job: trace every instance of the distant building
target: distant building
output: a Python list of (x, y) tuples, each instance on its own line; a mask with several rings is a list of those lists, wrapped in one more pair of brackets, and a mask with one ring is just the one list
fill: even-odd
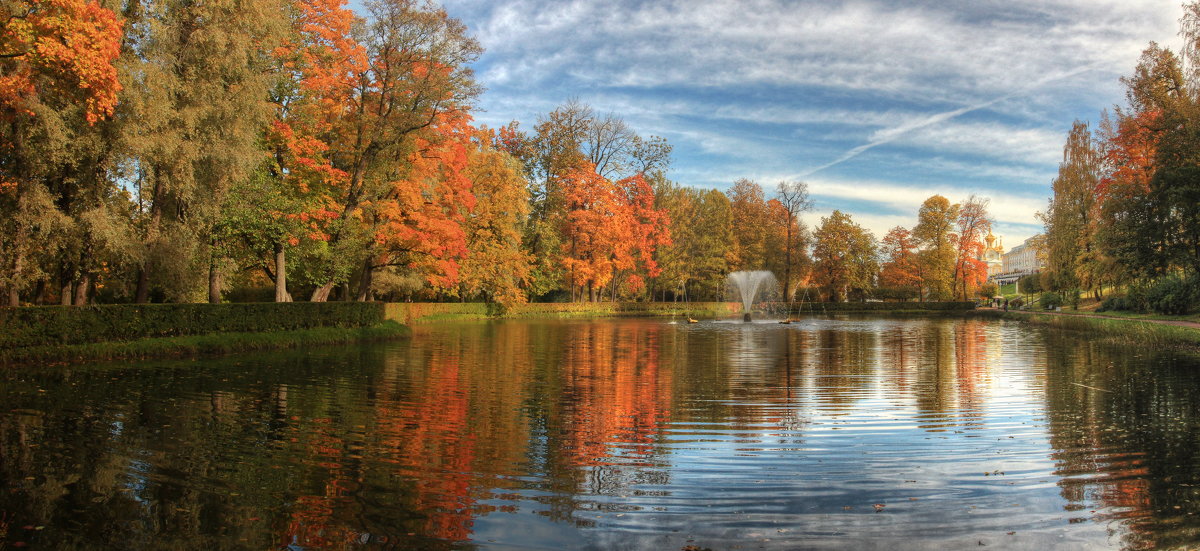
[(1005, 284), (1014, 282), (1022, 276), (1038, 273), (1042, 267), (1036, 242), (1037, 235), (1028, 239), (1024, 242), (1007, 252), (1002, 254), (1002, 267), (999, 273), (992, 275), (989, 269), (989, 279), (1000, 284)]
[(986, 245), (979, 259), (983, 261), (987, 264), (989, 278), (1003, 272), (1003, 263), (1002, 259), (1003, 251), (1002, 240), (998, 240), (989, 229), (989, 234), (985, 237)]

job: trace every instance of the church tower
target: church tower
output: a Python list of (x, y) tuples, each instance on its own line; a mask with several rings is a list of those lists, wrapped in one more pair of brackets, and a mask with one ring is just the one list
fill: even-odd
[(988, 277), (1001, 273), (1003, 265), (1002, 260), (1003, 251), (1002, 240), (998, 240), (989, 229), (989, 233), (985, 238), (986, 245), (983, 251), (981, 259), (988, 265)]

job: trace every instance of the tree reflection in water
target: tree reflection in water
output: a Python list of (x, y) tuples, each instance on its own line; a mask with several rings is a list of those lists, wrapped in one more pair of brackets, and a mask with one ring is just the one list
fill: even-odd
[(1200, 542), (1199, 397), (1195, 357), (1107, 348), (1081, 338), (1008, 323), (968, 319), (879, 319), (842, 317), (778, 323), (672, 325), (657, 320), (525, 321), (418, 326), (412, 342), (293, 351), (186, 362), (9, 370), (0, 392), (0, 523), (0, 547), (22, 544), (55, 549), (162, 548), (405, 548), (442, 549), (489, 546), (680, 548), (692, 540), (715, 548), (753, 539), (766, 548), (809, 544), (883, 546), (902, 539), (917, 547), (996, 543), (1106, 545), (1140, 548), (1183, 546)]

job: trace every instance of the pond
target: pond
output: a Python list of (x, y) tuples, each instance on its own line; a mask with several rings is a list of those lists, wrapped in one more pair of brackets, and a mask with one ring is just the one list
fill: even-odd
[(536, 320), (416, 325), (412, 341), (310, 349), (204, 359), (9, 370), (0, 375), (0, 548), (77, 549), (590, 549), (1003, 548), (1157, 548), (1200, 544), (1200, 360), (1196, 356), (1099, 344), (1080, 334), (1040, 329), (1016, 322), (965, 318), (809, 318), (793, 324), (629, 319), (593, 321)]

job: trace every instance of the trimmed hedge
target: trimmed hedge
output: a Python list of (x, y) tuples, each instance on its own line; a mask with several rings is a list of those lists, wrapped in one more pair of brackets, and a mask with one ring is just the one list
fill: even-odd
[(128, 341), (145, 338), (166, 337), (232, 332), (247, 333), (285, 331), (323, 327), (363, 327), (376, 325), (384, 320), (384, 303), (342, 302), (308, 303), (289, 303), (169, 304), (126, 304), (82, 306), (48, 306), (13, 308), (0, 308), (0, 349)]
[(219, 333), (173, 337), (149, 338), (123, 342), (109, 342), (0, 349), (0, 365), (66, 362), (101, 361), (166, 357), (193, 357), (251, 351), (398, 339), (411, 337), (411, 329), (390, 320), (377, 325), (365, 327), (320, 327), (288, 331)]

